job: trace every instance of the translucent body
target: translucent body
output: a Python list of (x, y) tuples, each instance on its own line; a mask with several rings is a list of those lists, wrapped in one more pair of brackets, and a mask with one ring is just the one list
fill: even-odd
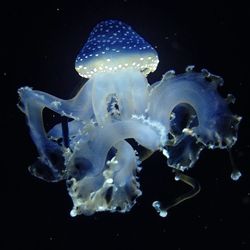
[[(37, 147), (39, 155), (38, 161), (30, 167), (31, 174), (47, 181), (55, 181), (66, 180), (68, 192), (72, 198), (74, 206), (71, 212), (72, 217), (82, 213), (90, 216), (97, 211), (113, 211), (124, 212), (129, 211), (134, 204), (137, 197), (141, 195), (140, 186), (136, 176), (140, 169), (139, 165), (145, 158), (140, 150), (134, 149), (127, 139), (134, 139), (140, 146), (149, 155), (158, 150), (168, 157), (168, 165), (179, 171), (183, 171), (193, 166), (198, 159), (202, 148), (231, 148), (236, 141), (238, 125), (240, 118), (232, 114), (228, 108), (228, 99), (224, 100), (217, 92), (217, 86), (222, 84), (222, 79), (209, 73), (205, 69), (201, 73), (193, 72), (192, 67), (188, 67), (184, 74), (176, 75), (171, 71), (167, 72), (160, 81), (152, 85), (148, 84), (145, 74), (145, 68), (140, 72), (139, 68), (125, 67), (118, 70), (95, 72), (73, 99), (65, 100), (52, 96), (44, 92), (33, 90), (27, 86), (19, 89), (20, 102), (19, 107), (25, 113), (32, 138)], [(63, 127), (60, 121), (47, 132), (45, 130), (42, 112), (45, 107), (68, 119)], [(81, 69), (79, 62), (82, 57), (78, 56), (77, 67)], [(156, 209), (159, 210), (159, 205), (156, 201)], [(167, 211), (158, 211), (165, 215)], [(121, 57), (124, 60), (123, 53)]]

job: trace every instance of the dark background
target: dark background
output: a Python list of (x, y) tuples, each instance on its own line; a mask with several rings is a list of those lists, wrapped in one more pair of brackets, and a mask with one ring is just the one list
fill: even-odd
[[(211, 2), (193, 3), (189, 1), (171, 3), (174, 1), (107, 1), (83, 1), (79, 2), (69, 1), (65, 5), (62, 0), (59, 4), (47, 4), (43, 1), (30, 3), (12, 1), (7, 5), (1, 5), (1, 55), (2, 64), (0, 74), (2, 103), (1, 107), (2, 115), (1, 121), (2, 141), (1, 153), (2, 163), (2, 203), (3, 213), (0, 249), (11, 249), (15, 244), (15, 249), (87, 249), (126, 248), (133, 249), (136, 245), (139, 249), (149, 246), (151, 250), (160, 247), (167, 249), (250, 249), (250, 174), (249, 167), (250, 141), (249, 130), (250, 126), (249, 77), (249, 25), (250, 9), (239, 0), (232, 5), (229, 1), (214, 4)], [(170, 69), (175, 69), (177, 73), (183, 72), (186, 66), (194, 64), (198, 70), (204, 68), (223, 77), (226, 82), (220, 91), (225, 97), (227, 93), (234, 93), (237, 102), (232, 106), (232, 111), (244, 117), (239, 130), (239, 140), (232, 151), (237, 165), (244, 176), (237, 182), (230, 180), (231, 166), (227, 151), (203, 151), (195, 167), (189, 171), (190, 175), (199, 180), (202, 189), (198, 196), (172, 209), (166, 218), (160, 218), (150, 205), (155, 200), (169, 200), (187, 191), (186, 186), (174, 181), (171, 169), (167, 168), (164, 157), (157, 153), (143, 164), (143, 170), (140, 174), (141, 188), (143, 193), (130, 213), (122, 214), (98, 213), (91, 217), (79, 216), (72, 219), (69, 214), (72, 206), (72, 202), (66, 191), (65, 183), (50, 184), (35, 178), (28, 173), (27, 167), (36, 159), (37, 153), (29, 135), (24, 116), (15, 106), (18, 101), (17, 88), (27, 85), (63, 98), (69, 97), (83, 82), (74, 69), (74, 61), (79, 50), (88, 37), (91, 30), (99, 21), (112, 18), (121, 20), (132, 26), (134, 30), (156, 47), (159, 54), (160, 62), (157, 71), (149, 76), (150, 83), (160, 79), (163, 73)]]

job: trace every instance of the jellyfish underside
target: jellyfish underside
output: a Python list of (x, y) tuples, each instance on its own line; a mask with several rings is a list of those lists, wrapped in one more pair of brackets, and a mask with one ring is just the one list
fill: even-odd
[[(68, 192), (73, 202), (73, 208), (70, 214), (74, 216), (82, 214), (89, 215), (102, 211), (119, 212), (123, 213), (129, 211), (136, 202), (137, 198), (142, 194), (138, 178), (142, 162), (151, 156), (154, 152), (159, 151), (166, 157), (167, 165), (172, 168), (176, 180), (180, 180), (191, 187), (190, 191), (178, 197), (166, 205), (162, 202), (156, 201), (152, 205), (162, 217), (166, 216), (169, 209), (194, 196), (200, 191), (200, 185), (196, 180), (182, 173), (193, 167), (203, 149), (230, 149), (235, 144), (240, 117), (232, 114), (228, 107), (229, 103), (233, 102), (232, 94), (224, 99), (219, 95), (217, 88), (222, 85), (223, 79), (204, 70), (195, 73), (192, 66), (188, 66), (185, 73), (176, 75), (172, 70), (165, 73), (160, 81), (150, 85), (146, 77), (149, 72), (153, 72), (157, 66), (158, 60), (157, 51), (127, 25), (119, 21), (110, 20), (102, 22), (95, 27), (86, 44), (77, 56), (76, 69), (80, 75), (89, 79), (72, 99), (64, 100), (41, 91), (34, 90), (29, 87), (22, 87), (17, 91), (20, 97), (19, 108), (26, 116), (32, 139), (36, 145), (39, 156), (37, 160), (29, 169), (34, 176), (49, 182), (66, 181)], [(54, 121), (47, 126), (45, 120), (46, 109), (53, 113)], [(239, 173), (234, 172), (233, 178), (238, 178)], [(98, 40), (100, 45), (95, 45)]]

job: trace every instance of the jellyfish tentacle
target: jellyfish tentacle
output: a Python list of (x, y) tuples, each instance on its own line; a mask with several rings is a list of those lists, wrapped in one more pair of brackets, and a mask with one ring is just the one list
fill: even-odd
[(231, 148), (228, 149), (229, 157), (232, 169), (231, 176), (230, 176), (233, 181), (238, 181), (242, 174), (241, 173), (237, 167), (235, 162), (234, 157), (233, 157)]
[(166, 206), (162, 202), (158, 201), (154, 201), (152, 205), (160, 215), (160, 216), (165, 217), (167, 216), (167, 211), (173, 207), (174, 207), (188, 199), (192, 198), (197, 195), (200, 191), (201, 188), (199, 182), (193, 178), (189, 176), (184, 174), (180, 171), (175, 169), (174, 171), (175, 173), (175, 180), (179, 181), (179, 180), (192, 187), (193, 188), (189, 191), (181, 195), (176, 198)]
[[(181, 181), (185, 183), (191, 187), (192, 187), (192, 189), (186, 193), (176, 198), (176, 203), (171, 206), (172, 207), (177, 205), (182, 202), (195, 196), (200, 192), (201, 188), (199, 182), (195, 179), (189, 176), (184, 174), (180, 171), (178, 170), (174, 170), (175, 174), (176, 172), (175, 179), (176, 179)], [(170, 209), (170, 206), (169, 207)]]

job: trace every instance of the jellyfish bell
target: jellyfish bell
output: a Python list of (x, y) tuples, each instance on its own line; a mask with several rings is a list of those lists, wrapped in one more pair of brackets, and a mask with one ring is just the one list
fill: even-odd
[(141, 72), (146, 76), (151, 72), (155, 71), (159, 62), (157, 53), (154, 48), (132, 29), (129, 25), (117, 20), (106, 20), (108, 21), (103, 21), (96, 25), (90, 34), (86, 43), (80, 51), (75, 62), (75, 68), (79, 75), (86, 78), (90, 78), (94, 75), (101, 72), (115, 72), (124, 69), (131, 68)]

